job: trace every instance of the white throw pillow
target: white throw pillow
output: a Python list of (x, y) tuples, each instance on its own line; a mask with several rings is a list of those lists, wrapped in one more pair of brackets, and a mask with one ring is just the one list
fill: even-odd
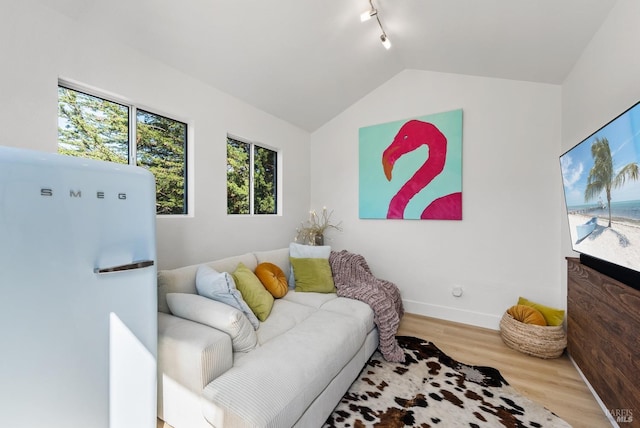
[(236, 287), (233, 277), (228, 272), (218, 272), (209, 266), (203, 265), (199, 265), (196, 275), (196, 288), (199, 295), (227, 304), (241, 311), (248, 319), (256, 331), (259, 327), (260, 323), (256, 316), (244, 300), (240, 292)]
[[(331, 252), (331, 247), (327, 245), (323, 246), (314, 246), (298, 244), (291, 242), (289, 248), (289, 256), (293, 258), (321, 258), (328, 259)], [(295, 287), (295, 278), (294, 276), (293, 267), (291, 267), (288, 282), (289, 288), (294, 289)]]
[(258, 339), (255, 331), (245, 315), (240, 311), (233, 307), (217, 301), (193, 294), (185, 293), (168, 293), (166, 296), (169, 308), (174, 315), (192, 321), (207, 325), (224, 332), (231, 337), (233, 350), (236, 352), (248, 352), (258, 346)]

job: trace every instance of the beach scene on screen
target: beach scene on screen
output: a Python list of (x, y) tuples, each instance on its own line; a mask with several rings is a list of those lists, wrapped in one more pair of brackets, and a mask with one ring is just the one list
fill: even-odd
[(636, 105), (621, 115), (560, 157), (565, 200), (573, 249), (578, 252), (636, 270), (640, 269), (640, 104)]

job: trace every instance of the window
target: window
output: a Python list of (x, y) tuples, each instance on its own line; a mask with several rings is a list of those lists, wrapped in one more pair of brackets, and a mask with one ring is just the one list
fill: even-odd
[(58, 151), (63, 154), (120, 163), (128, 163), (146, 168), (154, 174), (156, 181), (156, 214), (187, 214), (186, 172), (187, 124), (164, 116), (140, 109), (135, 106), (95, 96), (74, 88), (58, 85)]
[(227, 136), (227, 214), (277, 214), (277, 152), (253, 143), (246, 142)]

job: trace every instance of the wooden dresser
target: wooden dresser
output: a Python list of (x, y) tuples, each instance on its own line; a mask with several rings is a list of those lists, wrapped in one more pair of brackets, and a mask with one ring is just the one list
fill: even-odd
[(640, 291), (627, 286), (584, 265), (576, 258), (567, 258), (568, 264), (567, 331), (569, 353), (615, 419), (617, 413), (633, 417), (632, 427), (640, 423)]

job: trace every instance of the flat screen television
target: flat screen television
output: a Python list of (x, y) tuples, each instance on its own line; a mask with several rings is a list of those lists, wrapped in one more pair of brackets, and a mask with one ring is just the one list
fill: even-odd
[(640, 290), (640, 102), (638, 102), (562, 155), (560, 160), (567, 216), (573, 251), (580, 253), (581, 262), (615, 279)]

